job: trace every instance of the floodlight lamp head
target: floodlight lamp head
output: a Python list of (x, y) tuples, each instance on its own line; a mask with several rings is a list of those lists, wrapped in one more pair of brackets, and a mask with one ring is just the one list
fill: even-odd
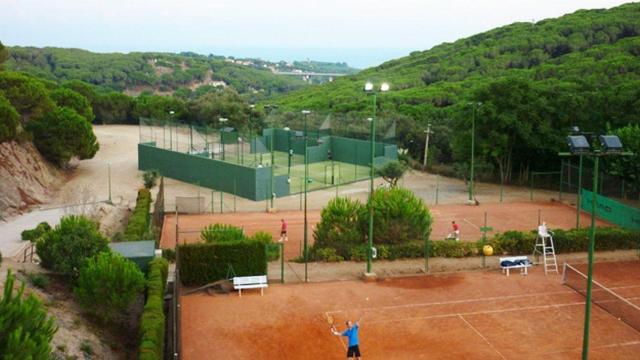
[(581, 135), (576, 135), (572, 136), (567, 136), (567, 143), (569, 147), (572, 154), (585, 154), (590, 152), (590, 146), (585, 136)]
[(307, 115), (311, 113), (311, 111), (307, 110), (302, 110), (302, 114), (305, 115)]
[(169, 110), (169, 114), (173, 115), (174, 113), (175, 115), (175, 111), (171, 110), (170, 112)]
[(368, 120), (367, 121), (371, 122), (372, 121), (374, 120), (370, 117), (366, 119)]
[(284, 127), (283, 130), (288, 131), (290, 131), (290, 128), (288, 127)]
[(580, 132), (580, 128), (577, 126), (572, 126), (571, 128), (571, 132), (575, 134), (579, 134)]
[(389, 91), (390, 87), (391, 86), (387, 83), (385, 82), (381, 84), (380, 90), (381, 92), (385, 92)]
[(618, 136), (612, 135), (600, 135), (600, 142), (604, 152), (609, 153), (618, 153), (623, 151), (623, 145), (620, 140)]
[(219, 120), (219, 122), (223, 122), (223, 123), (228, 121), (228, 119), (226, 118), (221, 117), (217, 120)]
[(372, 92), (374, 88), (374, 86), (372, 82), (366, 82), (364, 86), (364, 91), (367, 92)]

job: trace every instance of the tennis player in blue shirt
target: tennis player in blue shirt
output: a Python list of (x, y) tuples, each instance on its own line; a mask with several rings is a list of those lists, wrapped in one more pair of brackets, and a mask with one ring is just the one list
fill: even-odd
[(359, 321), (356, 321), (355, 324), (348, 320), (346, 323), (347, 328), (348, 329), (341, 333), (334, 328), (332, 330), (333, 335), (340, 336), (348, 337), (348, 343), (347, 358), (354, 358), (360, 360), (361, 356), (359, 348), (359, 340), (358, 336), (359, 326)]

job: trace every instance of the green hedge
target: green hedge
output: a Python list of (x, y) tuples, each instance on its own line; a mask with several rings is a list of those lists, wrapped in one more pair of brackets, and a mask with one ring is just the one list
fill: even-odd
[(147, 282), (147, 298), (141, 318), (140, 325), (140, 337), (139, 360), (159, 360), (163, 358), (165, 331), (164, 296), (166, 280), (168, 273), (168, 262), (162, 258), (156, 258), (150, 262), (150, 265)]
[(267, 271), (267, 258), (266, 249), (263, 243), (255, 241), (242, 241), (240, 242), (193, 244), (180, 245), (178, 251), (178, 261), (180, 265), (180, 272), (182, 283), (188, 286), (198, 286), (226, 278), (231, 265), (236, 276), (264, 275)]
[[(532, 253), (535, 244), (536, 232), (508, 231), (504, 233), (499, 233), (485, 243), (494, 247), (494, 255), (528, 255)], [(598, 251), (640, 249), (640, 232), (611, 227), (599, 227), (596, 231), (596, 240), (595, 249)], [(447, 240), (430, 241), (430, 257), (440, 257), (457, 258), (480, 255), (482, 242), (460, 242)], [(589, 229), (574, 229), (570, 230), (554, 230), (554, 242), (556, 253), (585, 252), (587, 248), (589, 236)], [(376, 245), (378, 260), (391, 260), (407, 258), (419, 258), (424, 257), (424, 240), (415, 240), (402, 244)], [(319, 261), (342, 261), (342, 256), (336, 257), (336, 250), (330, 247), (311, 249), (310, 254), (311, 259)], [(349, 255), (344, 260), (366, 261), (366, 245), (359, 245), (349, 248)]]
[(149, 190), (144, 188), (139, 190), (135, 208), (131, 216), (130, 216), (128, 224), (124, 234), (126, 239), (129, 241), (150, 240), (143, 238), (149, 227), (149, 216), (151, 201), (151, 194)]

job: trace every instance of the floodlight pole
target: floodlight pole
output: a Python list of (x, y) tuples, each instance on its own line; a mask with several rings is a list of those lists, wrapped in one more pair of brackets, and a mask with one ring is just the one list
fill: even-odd
[(274, 206), (274, 181), (275, 161), (274, 146), (274, 142), (275, 130), (272, 123), (270, 140), (271, 156), (271, 175), (270, 179), (271, 183), (270, 190), (271, 208), (275, 207)]
[(305, 274), (304, 281), (308, 283), (308, 229), (307, 206), (308, 175), (308, 155), (307, 148), (308, 144), (307, 129), (307, 115), (311, 112), (307, 110), (303, 110), (302, 112), (304, 120), (304, 227), (303, 254), (305, 266)]
[(579, 155), (579, 164), (578, 185), (577, 200), (576, 221), (576, 228), (580, 228), (581, 203), (581, 195), (582, 179), (583, 157), (583, 155)]
[(108, 204), (113, 204), (112, 201), (111, 182), (111, 163), (109, 162), (107, 163), (108, 169)]
[[(591, 220), (590, 235), (588, 249), (588, 262), (587, 285), (585, 311), (584, 330), (583, 336), (582, 359), (584, 360), (588, 360), (589, 343), (591, 306), (592, 290), (593, 260), (594, 256), (595, 240), (596, 227), (595, 226), (596, 200), (598, 178), (599, 156), (594, 154), (594, 165), (593, 186), (592, 199)], [(579, 158), (582, 159), (582, 154)]]
[(373, 96), (373, 110), (371, 122), (370, 145), (370, 183), (369, 206), (369, 219), (368, 240), (367, 263), (367, 274), (372, 272), (373, 232), (374, 212), (373, 205), (374, 183), (374, 164), (375, 142), (375, 132), (376, 110), (377, 95), (374, 91)]
[(471, 103), (472, 107), (472, 125), (471, 150), (470, 171), (469, 194), (469, 200), (468, 198), (469, 203), (473, 203), (474, 193), (474, 173), (475, 143), (475, 120), (476, 106), (478, 106), (482, 103)]

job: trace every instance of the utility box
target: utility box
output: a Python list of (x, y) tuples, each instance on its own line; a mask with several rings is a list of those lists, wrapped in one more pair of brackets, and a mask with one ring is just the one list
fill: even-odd
[(148, 269), (148, 265), (155, 255), (155, 241), (151, 240), (147, 241), (138, 241), (120, 242), (110, 243), (109, 246), (113, 252), (115, 252), (123, 256), (123, 257), (136, 263), (142, 272), (146, 274)]

